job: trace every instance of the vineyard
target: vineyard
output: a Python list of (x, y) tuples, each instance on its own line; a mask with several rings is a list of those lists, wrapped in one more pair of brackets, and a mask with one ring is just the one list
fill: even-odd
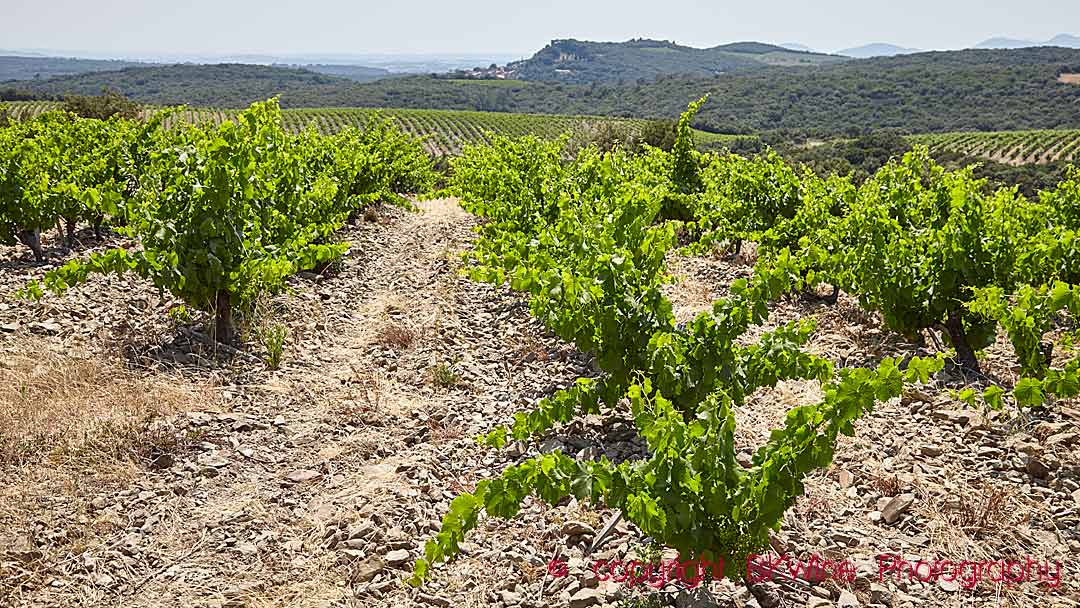
[[(389, 118), (407, 133), (423, 138), (425, 147), (434, 155), (457, 155), (466, 145), (487, 142), (491, 133), (512, 137), (531, 135), (552, 140), (562, 135), (591, 127), (604, 126), (631, 137), (640, 133), (649, 121), (642, 119), (578, 116), (564, 116), (443, 110), (337, 108), (284, 109), (281, 114), (286, 131), (296, 134), (311, 126), (318, 132), (325, 135), (334, 134), (348, 127), (363, 128), (373, 116)], [(236, 115), (237, 110), (209, 109), (185, 109), (169, 117), (165, 124), (168, 129), (180, 122), (195, 124), (217, 124)], [(11, 116), (18, 120), (29, 119), (60, 107), (59, 102), (10, 102)], [(698, 142), (705, 145), (716, 145), (739, 138), (696, 131)], [(152, 108), (145, 111), (146, 118), (152, 116), (157, 110)]]
[(426, 144), (433, 153), (443, 155), (460, 153), (467, 144), (486, 143), (490, 133), (514, 137), (533, 135), (547, 139), (554, 139), (565, 133), (572, 132), (590, 123), (602, 123), (625, 129), (629, 133), (640, 132), (646, 120), (516, 114), (488, 112), (401, 109), (391, 110), (339, 109), (298, 109), (285, 112), (283, 116), (287, 130), (298, 132), (311, 123), (322, 133), (332, 133), (346, 126), (362, 126), (372, 115), (381, 115), (391, 118), (406, 132), (426, 139)]
[[(755, 158), (699, 150), (691, 124), (703, 98), (678, 119), (673, 149), (570, 149), (548, 117), (416, 111), (377, 115), (358, 110), (281, 111), (273, 100), (235, 112), (164, 110), (134, 121), (81, 119), (58, 111), (25, 116), (0, 131), (0, 353), (0, 525), (0, 600), (10, 605), (291, 605), (560, 607), (945, 605), (1068, 606), (1080, 591), (1068, 568), (1080, 555), (1080, 408), (1080, 247), (1080, 171), (1036, 198), (989, 186), (969, 169), (945, 170), (920, 145), (861, 183), (792, 166), (772, 152)], [(439, 176), (418, 132), (456, 133), (449, 174)], [(481, 134), (461, 126), (477, 122), (521, 132)], [(1023, 575), (1006, 577), (1004, 562), (1026, 564)], [(897, 565), (911, 561), (931, 568), (927, 575)], [(836, 569), (807, 568), (819, 555)]]
[(1080, 130), (1039, 130), (1033, 131), (963, 132), (913, 136), (908, 138), (914, 143), (929, 147), (931, 152), (952, 152), (1012, 165), (1033, 164), (1043, 164), (1056, 161), (1071, 162), (1080, 158)]

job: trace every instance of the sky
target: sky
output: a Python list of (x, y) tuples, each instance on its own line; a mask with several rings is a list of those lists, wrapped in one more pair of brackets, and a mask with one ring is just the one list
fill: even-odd
[(1080, 3), (1076, 0), (764, 0), (618, 0), (555, 0), (532, 2), (497, 0), (291, 0), (0, 0), (0, 49), (63, 49), (116, 57), (165, 53), (198, 55), (256, 53), (281, 55), (322, 53), (493, 54), (528, 56), (555, 38), (615, 41), (641, 37), (668, 40), (699, 47), (746, 40), (779, 43), (801, 43), (825, 52), (879, 41), (923, 49), (963, 48), (995, 35), (1043, 41), (1063, 31), (1080, 30)]

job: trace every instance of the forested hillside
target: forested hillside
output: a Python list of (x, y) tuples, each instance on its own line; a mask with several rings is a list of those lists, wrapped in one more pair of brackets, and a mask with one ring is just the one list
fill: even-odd
[[(115, 90), (136, 101), (167, 105), (186, 104), (196, 106), (243, 107), (255, 100), (267, 98), (279, 94), (295, 101), (302, 95), (309, 100), (331, 98), (336, 91), (347, 91), (356, 84), (352, 80), (317, 73), (304, 69), (246, 64), (177, 64), (168, 66), (134, 67), (114, 71), (86, 73), (37, 81), (10, 81), (0, 88), (15, 91), (28, 91), (45, 98), (59, 98), (67, 94), (96, 95), (104, 89)], [(11, 96), (0, 91), (0, 98)]]
[(651, 80), (664, 75), (680, 74), (713, 76), (732, 71), (748, 71), (777, 65), (794, 66), (807, 66), (844, 61), (845, 58), (816, 53), (793, 51), (782, 47), (754, 42), (735, 43), (704, 49), (682, 46), (672, 42), (642, 39), (623, 42), (591, 42), (572, 40), (554, 40), (529, 59), (506, 66), (516, 77), (525, 80), (551, 81), (573, 83), (610, 82), (628, 82), (643, 79)]

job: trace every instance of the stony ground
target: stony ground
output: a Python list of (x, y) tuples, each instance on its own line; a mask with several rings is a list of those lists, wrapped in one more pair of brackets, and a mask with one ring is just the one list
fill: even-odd
[[(662, 552), (629, 525), (587, 505), (529, 502), (514, 521), (485, 520), (456, 561), (436, 567), (432, 580), (418, 591), (401, 582), (456, 494), (540, 450), (559, 448), (583, 457), (633, 458), (643, 451), (624, 412), (582, 418), (537, 445), (512, 445), (499, 452), (479, 447), (472, 438), (580, 376), (596, 373), (588, 358), (544, 332), (517, 295), (460, 277), (457, 256), (471, 241), (473, 219), (446, 200), (421, 203), (419, 214), (389, 208), (374, 212), (342, 236), (353, 245), (344, 262), (321, 276), (297, 276), (287, 294), (261, 303), (240, 352), (213, 350), (200, 329), (204, 321), (134, 277), (106, 277), (36, 304), (9, 296), (48, 267), (29, 263), (23, 250), (0, 248), (0, 573), (0, 606), (504, 606), (508, 608), (615, 606), (1076, 606), (1080, 597), (1080, 412), (1073, 403), (1046, 413), (988, 415), (961, 407), (949, 391), (963, 380), (956, 373), (881, 406), (841, 442), (834, 467), (812, 477), (772, 547), (802, 564), (814, 557), (850, 564), (851, 581), (807, 584), (804, 576), (761, 584), (756, 595), (725, 580), (694, 590), (673, 582), (658, 591), (599, 578), (589, 568), (597, 560), (636, 560)], [(930, 350), (881, 330), (879, 321), (844, 296), (835, 307), (808, 298), (777, 303), (773, 323), (814, 315), (820, 329), (809, 349), (848, 366)], [(882, 555), (892, 560), (1015, 561), (1052, 564), (1044, 579), (1014, 584), (982, 580), (971, 590), (954, 581), (920, 582), (895, 573), (878, 576)], [(748, 274), (747, 261), (673, 258), (671, 297), (682, 320), (707, 307), (734, 277)], [(790, 407), (816, 397), (817, 385), (791, 382), (757, 395), (738, 414), (740, 442), (747, 456)], [(289, 328), (281, 367), (269, 370), (260, 330), (276, 322)], [(987, 354), (989, 376), (1011, 379), (1008, 345), (1000, 343)], [(123, 241), (88, 237), (75, 254), (50, 249), (50, 264)], [(548, 575), (552, 559), (566, 563), (566, 577)]]

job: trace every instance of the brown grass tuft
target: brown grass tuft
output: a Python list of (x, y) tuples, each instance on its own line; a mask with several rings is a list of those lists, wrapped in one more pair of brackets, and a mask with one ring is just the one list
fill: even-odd
[(959, 494), (953, 502), (944, 504), (946, 515), (950, 522), (970, 537), (977, 538), (988, 532), (994, 532), (999, 530), (1008, 523), (1010, 509), (1008, 504), (1010, 497), (1009, 493), (1003, 488), (986, 487), (980, 492)]
[(372, 206), (365, 207), (363, 211), (363, 221), (371, 223), (379, 222), (382, 218), (379, 208), (375, 205), (370, 205)]
[(896, 475), (879, 473), (877, 474), (872, 474), (870, 485), (884, 497), (895, 497), (902, 493), (904, 487), (901, 481)]
[(377, 337), (377, 342), (383, 345), (400, 350), (406, 350), (412, 347), (416, 342), (418, 338), (417, 332), (410, 328), (400, 325), (391, 323), (382, 327)]
[(465, 437), (465, 431), (461, 425), (446, 425), (441, 422), (429, 419), (427, 423), (431, 438), (431, 442), (435, 445), (440, 445), (451, 442)]
[(209, 401), (209, 391), (161, 380), (149, 381), (115, 363), (52, 352), (42, 343), (31, 341), (12, 349), (16, 354), (5, 357), (0, 367), (0, 466), (39, 463), (62, 464), (66, 463), (91, 464), (101, 461), (129, 461), (152, 464), (163, 455), (175, 452), (181, 443), (172, 432), (160, 424), (160, 416), (206, 406)]

